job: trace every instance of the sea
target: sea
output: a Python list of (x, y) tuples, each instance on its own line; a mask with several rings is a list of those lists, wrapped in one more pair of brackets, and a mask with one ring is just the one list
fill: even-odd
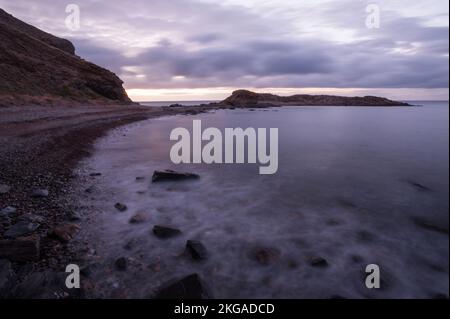
[[(437, 298), (449, 296), (449, 101), (413, 101), (414, 107), (385, 107), (295, 106), (260, 109), (219, 110), (195, 115), (177, 115), (150, 119), (113, 130), (95, 144), (93, 155), (82, 162), (77, 170), (83, 175), (82, 188), (94, 188), (94, 193), (80, 192), (80, 207), (89, 207), (88, 221), (83, 228), (83, 239), (95, 247), (87, 261), (97, 264), (91, 278), (97, 283), (95, 296), (146, 298), (154, 296), (161, 287), (194, 273), (198, 274), (214, 298)], [(169, 155), (174, 142), (169, 137), (173, 128), (182, 127), (192, 130), (192, 120), (202, 120), (202, 128), (278, 128), (278, 171), (271, 175), (261, 175), (256, 164), (173, 164)], [(195, 173), (201, 177), (197, 180), (151, 183), (153, 171), (165, 169)], [(193, 260), (185, 250), (187, 240), (199, 240), (207, 250), (207, 258), (201, 261)], [(151, 232), (156, 224), (180, 229), (181, 235), (161, 240)], [(366, 286), (368, 264), (379, 268), (380, 289)], [(127, 271), (116, 271), (115, 260), (123, 256), (129, 261)], [(130, 219), (138, 213), (145, 218), (139, 223), (130, 223)], [(119, 201), (127, 206), (126, 212), (119, 212), (114, 206)], [(100, 172), (102, 176), (90, 177), (91, 172)]]

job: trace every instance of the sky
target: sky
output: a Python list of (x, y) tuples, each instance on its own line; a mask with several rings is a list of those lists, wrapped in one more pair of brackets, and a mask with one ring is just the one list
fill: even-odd
[[(148, 0), (79, 0), (65, 1), (57, 0), (23, 1), (0, 0), (0, 7), (20, 19), (55, 35), (69, 39), (74, 43), (77, 55), (111, 70), (121, 78), (130, 97), (137, 101), (150, 101), (215, 100), (225, 98), (235, 89), (242, 88), (284, 95), (303, 93), (349, 95), (378, 95), (401, 100), (449, 100), (449, 4), (447, 0), (387, 0), (383, 1), (345, 0)], [(65, 22), (68, 15), (65, 8), (69, 4), (76, 4), (80, 10), (80, 24), (78, 29), (68, 28)], [(379, 24), (373, 23), (377, 11)]]

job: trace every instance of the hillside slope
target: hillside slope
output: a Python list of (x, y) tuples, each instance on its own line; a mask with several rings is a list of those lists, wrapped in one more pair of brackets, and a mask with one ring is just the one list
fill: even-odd
[(122, 86), (122, 81), (113, 73), (103, 68), (82, 59), (74, 54), (75, 50), (71, 42), (67, 40), (58, 38), (25, 23), (15, 18), (0, 8), (0, 106), (19, 105), (66, 105), (89, 104), (127, 104), (132, 103)]

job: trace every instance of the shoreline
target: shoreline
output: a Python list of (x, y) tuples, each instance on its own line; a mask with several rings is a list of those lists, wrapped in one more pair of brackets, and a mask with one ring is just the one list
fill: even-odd
[[(181, 114), (193, 114), (207, 111), (211, 108), (154, 108), (135, 106), (126, 107), (122, 106), (88, 106), (81, 108), (61, 108), (36, 106), (21, 108), (0, 108), (0, 166), (5, 169), (0, 170), (0, 184), (8, 189), (0, 194), (0, 211), (11, 206), (15, 211), (0, 215), (0, 260), (7, 276), (5, 284), (0, 285), (0, 296), (8, 298), (58, 298), (79, 297), (81, 293), (68, 290), (60, 296), (48, 295), (50, 292), (40, 286), (58, 276), (57, 272), (63, 272), (69, 261), (77, 258), (70, 241), (54, 235), (56, 227), (60, 225), (80, 224), (73, 214), (69, 197), (72, 192), (70, 184), (77, 177), (72, 172), (82, 160), (90, 156), (94, 142), (107, 134), (110, 130), (129, 124), (157, 117)], [(11, 226), (24, 222), (38, 225), (36, 229), (25, 234), (11, 237), (4, 234)], [(33, 245), (33, 252), (19, 244), (22, 239)], [(36, 197), (36, 190), (43, 190), (48, 193)], [(22, 256), (16, 261), (14, 255)]]

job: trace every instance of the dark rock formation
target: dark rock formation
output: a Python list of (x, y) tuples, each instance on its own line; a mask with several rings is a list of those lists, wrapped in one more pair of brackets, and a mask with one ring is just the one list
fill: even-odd
[(75, 49), (70, 41), (53, 36), (21, 21), (4, 11), (0, 8), (0, 106), (19, 105), (65, 105), (88, 104), (127, 104), (132, 103), (122, 86), (122, 82), (115, 74), (92, 63), (86, 61), (75, 55)]
[(180, 280), (170, 284), (170, 283), (159, 289), (158, 293), (156, 294), (155, 299), (203, 299), (212, 298), (212, 296), (200, 278), (198, 274), (192, 274)]
[(264, 107), (289, 105), (306, 106), (408, 106), (410, 104), (391, 100), (385, 98), (372, 96), (356, 97), (346, 97), (327, 95), (312, 95), (302, 94), (290, 96), (279, 96), (267, 93), (257, 93), (245, 90), (238, 90), (233, 92), (231, 96), (219, 103), (222, 104), (237, 107)]
[(195, 260), (199, 260), (197, 261), (203, 260), (207, 258), (207, 250), (205, 246), (199, 241), (195, 240), (188, 240), (186, 244), (186, 252)]
[(153, 231), (154, 235), (160, 238), (164, 239), (176, 236), (182, 233), (181, 232), (181, 231), (177, 229), (163, 226), (156, 225), (153, 227)]
[(180, 180), (191, 179), (195, 179), (199, 178), (199, 175), (191, 173), (177, 172), (176, 172), (172, 170), (166, 170), (162, 171), (154, 171), (152, 178), (152, 182), (169, 181)]

